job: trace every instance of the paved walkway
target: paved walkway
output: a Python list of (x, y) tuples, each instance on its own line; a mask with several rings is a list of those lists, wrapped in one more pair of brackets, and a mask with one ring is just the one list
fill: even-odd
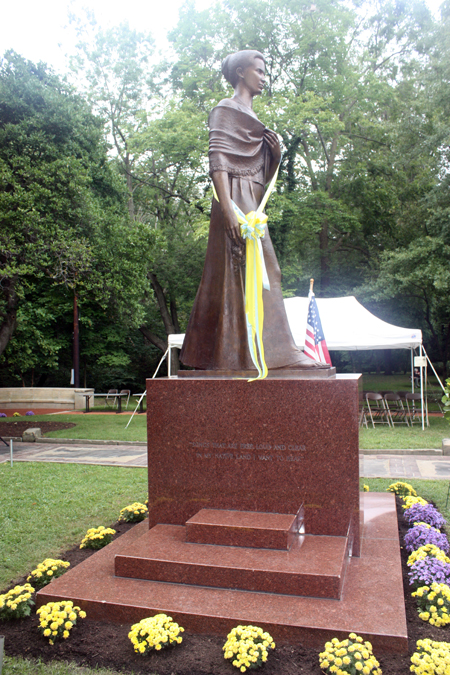
[[(48, 439), (41, 443), (30, 443), (14, 442), (13, 447), (13, 461), (33, 461), (105, 465), (131, 467), (147, 467), (147, 452), (145, 443), (82, 442), (69, 442), (57, 439)], [(395, 479), (406, 478), (450, 480), (450, 456), (417, 454), (417, 451), (397, 451), (403, 454), (383, 454), (374, 450), (368, 450), (360, 456), (360, 476), (369, 478), (382, 477)], [(10, 448), (0, 443), (0, 463), (10, 462)]]
[[(17, 442), (13, 443), (13, 462), (20, 461), (29, 461), (108, 465), (117, 466), (130, 466), (147, 467), (147, 451), (146, 444), (124, 444), (92, 443), (88, 442), (68, 443), (55, 439), (57, 443), (40, 443), (36, 442), (30, 443)], [(10, 448), (0, 443), (0, 463), (10, 461)]]

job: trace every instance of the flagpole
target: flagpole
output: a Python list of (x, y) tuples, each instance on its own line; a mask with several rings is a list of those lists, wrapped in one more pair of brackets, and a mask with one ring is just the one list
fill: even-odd
[(311, 278), (310, 281), (310, 293), (313, 293), (313, 289), (314, 279)]

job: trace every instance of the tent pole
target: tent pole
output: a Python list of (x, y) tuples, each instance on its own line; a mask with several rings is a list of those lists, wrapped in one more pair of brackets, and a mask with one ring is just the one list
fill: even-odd
[(429, 358), (427, 353), (424, 347), (423, 346), (423, 350), (425, 354), (427, 360), (433, 371), (433, 372), (437, 379), (444, 393), (445, 393), (445, 388), (442, 382), (433, 365), (430, 359)]
[(411, 390), (413, 394), (414, 392), (414, 349), (412, 346), (410, 350), (411, 356)]
[[(423, 385), (423, 368), (424, 367), (420, 366), (420, 382), (421, 402), (422, 424), (422, 430), (425, 430), (424, 421), (424, 406)], [(419, 348), (419, 352), (421, 358), (422, 356), (422, 343)]]

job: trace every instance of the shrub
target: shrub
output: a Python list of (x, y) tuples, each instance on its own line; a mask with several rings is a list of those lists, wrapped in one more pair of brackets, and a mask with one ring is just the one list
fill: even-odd
[(399, 496), (412, 496), (416, 497), (417, 493), (411, 485), (407, 483), (399, 481), (390, 485), (386, 490), (394, 493)]
[(450, 559), (446, 555), (444, 551), (440, 549), (436, 546), (432, 544), (428, 544), (421, 547), (411, 553), (406, 564), (411, 567), (417, 560), (425, 559), (427, 557), (432, 557), (446, 563), (450, 563)]
[(405, 497), (401, 497), (402, 501), (404, 502), (402, 506), (403, 509), (407, 509), (414, 505), (415, 504), (420, 504), (425, 505), (429, 503), (424, 499), (421, 497), (407, 496)]
[(62, 560), (57, 560), (48, 558), (38, 565), (36, 569), (31, 572), (26, 581), (31, 581), (36, 589), (40, 589), (52, 581), (52, 579), (56, 578), (62, 575), (71, 564)]
[(412, 655), (411, 660), (412, 664), (410, 668), (411, 672), (417, 675), (433, 675), (444, 674), (448, 672), (448, 665), (450, 661), (450, 644), (446, 642), (438, 642), (427, 639), (417, 641), (416, 646), (417, 651)]
[(0, 596), (0, 620), (18, 619), (29, 616), (31, 612), (31, 607), (35, 604), (32, 598), (35, 589), (29, 584), (27, 583), (22, 586), (18, 585), (6, 593)]
[(450, 564), (446, 563), (433, 557), (428, 557), (418, 560), (411, 566), (408, 574), (411, 586), (412, 585), (420, 586), (427, 585), (431, 586), (433, 582), (448, 584), (450, 581)]
[(430, 586), (422, 586), (412, 593), (412, 597), (415, 597), (417, 600), (419, 616), (422, 620), (439, 627), (446, 625), (450, 623), (450, 590), (449, 585), (434, 583)]
[(225, 659), (231, 661), (232, 665), (244, 672), (248, 669), (252, 669), (260, 667), (268, 659), (268, 649), (275, 649), (275, 644), (269, 633), (265, 632), (259, 627), (248, 625), (240, 625), (231, 630), (227, 637), (227, 640), (223, 648)]
[(56, 640), (64, 639), (68, 638), (72, 629), (76, 624), (78, 618), (86, 618), (86, 613), (77, 606), (74, 606), (72, 601), (62, 601), (58, 602), (50, 602), (40, 607), (36, 612), (39, 618), (39, 622), (38, 629), (43, 636), (49, 638), (49, 642), (52, 646)]
[(147, 506), (141, 503), (136, 502), (120, 510), (119, 521), (132, 522), (139, 522), (143, 520), (147, 517), (148, 511)]
[(372, 646), (370, 642), (363, 642), (362, 638), (354, 633), (350, 633), (349, 638), (342, 641), (335, 638), (325, 644), (325, 651), (319, 654), (320, 667), (326, 673), (331, 675), (335, 673), (351, 674), (360, 673), (364, 675), (381, 675), (382, 671), (377, 660), (374, 656), (372, 650)]
[(128, 636), (132, 643), (135, 651), (143, 655), (152, 650), (161, 650), (173, 644), (178, 644), (182, 642), (182, 638), (179, 633), (184, 632), (184, 628), (180, 627), (177, 623), (173, 622), (172, 617), (162, 614), (158, 614), (153, 617), (144, 619), (132, 626)]
[(436, 508), (430, 504), (423, 505), (419, 504), (415, 504), (408, 509), (404, 511), (404, 517), (410, 524), (419, 521), (424, 522), (432, 526), (441, 529), (446, 523), (446, 521)]
[(87, 532), (80, 545), (80, 548), (88, 548), (97, 550), (109, 544), (112, 540), (113, 536), (116, 532), (113, 528), (105, 528), (104, 526), (100, 526), (96, 528), (91, 528), (87, 530)]
[(446, 535), (442, 533), (436, 528), (434, 528), (425, 523), (417, 523), (405, 534), (404, 539), (405, 547), (409, 553), (429, 544), (434, 545), (445, 552), (449, 552), (449, 543)]

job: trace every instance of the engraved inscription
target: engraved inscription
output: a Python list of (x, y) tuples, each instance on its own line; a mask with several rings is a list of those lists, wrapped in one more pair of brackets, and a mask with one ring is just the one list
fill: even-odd
[(232, 442), (228, 441), (220, 442), (198, 441), (188, 443), (191, 447), (196, 449), (195, 457), (200, 460), (205, 460), (212, 459), (224, 461), (238, 460), (241, 461), (256, 461), (269, 463), (274, 462), (302, 462), (306, 450), (306, 446), (302, 444), (282, 444), (284, 443), (272, 444), (263, 442), (254, 444), (250, 443)]

